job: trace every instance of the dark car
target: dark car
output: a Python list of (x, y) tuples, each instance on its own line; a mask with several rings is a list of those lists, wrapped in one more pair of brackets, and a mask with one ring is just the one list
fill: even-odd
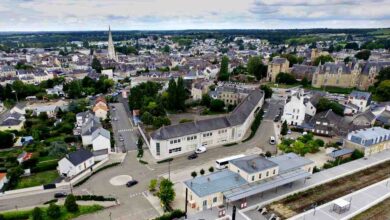
[(67, 196), (67, 193), (65, 192), (57, 192), (59, 193), (55, 193), (54, 196), (56, 198), (62, 198)]
[(195, 153), (192, 154), (187, 157), (189, 160), (195, 159), (199, 156)]
[(139, 182), (136, 180), (130, 180), (132, 181), (128, 181), (126, 184), (127, 187), (131, 187), (137, 184)]

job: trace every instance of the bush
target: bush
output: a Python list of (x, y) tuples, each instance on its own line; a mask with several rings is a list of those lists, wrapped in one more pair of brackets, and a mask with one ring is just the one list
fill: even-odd
[(218, 99), (215, 99), (211, 101), (210, 106), (210, 110), (214, 112), (223, 112), (224, 110), (225, 105), (223, 101)]
[(149, 190), (151, 191), (155, 191), (156, 190), (157, 182), (158, 182), (157, 179), (152, 179), (151, 181), (150, 179)]
[(48, 201), (47, 201), (42, 204), (49, 204), (58, 202), (58, 199), (53, 199)]
[(148, 162), (141, 159), (139, 159), (139, 162), (142, 164), (148, 164)]
[(249, 140), (253, 138), (256, 133), (257, 130), (261, 123), (262, 119), (264, 113), (262, 109), (256, 114), (256, 115), (254, 120), (251, 126), (251, 133), (249, 137), (242, 141), (243, 142), (249, 141)]
[(267, 157), (271, 157), (272, 155), (270, 151), (266, 151), (265, 156)]
[(78, 212), (79, 210), (78, 204), (76, 203), (76, 199), (73, 194), (71, 194), (67, 196), (65, 201), (64, 205), (67, 211), (71, 212), (72, 213)]
[(32, 220), (43, 220), (43, 213), (42, 211), (39, 207), (35, 207), (32, 212)]
[(214, 172), (214, 167), (211, 166), (209, 169), (210, 174), (212, 172)]
[(196, 171), (192, 171), (194, 172), (191, 172), (191, 175), (194, 179), (197, 175), (197, 172)]
[(54, 160), (52, 161), (48, 161), (42, 162), (37, 164), (36, 167), (32, 168), (31, 171), (31, 172), (36, 173), (45, 171), (54, 170), (56, 169), (58, 165), (58, 161)]
[(46, 212), (47, 216), (53, 219), (56, 219), (60, 217), (61, 215), (61, 211), (59, 206), (53, 203), (51, 203), (48, 208)]
[(77, 201), (115, 201), (116, 199), (111, 197), (107, 197), (96, 195), (78, 195), (74, 196)]
[(203, 169), (201, 169), (200, 172), (201, 175), (204, 175), (205, 174), (205, 170)]
[(161, 216), (154, 219), (155, 220), (167, 220), (178, 219), (184, 216), (186, 214), (183, 211), (179, 210), (173, 210), (172, 212), (168, 213), (165, 214)]
[(235, 142), (233, 143), (231, 143), (223, 145), (224, 147), (228, 147), (233, 146), (239, 144)]

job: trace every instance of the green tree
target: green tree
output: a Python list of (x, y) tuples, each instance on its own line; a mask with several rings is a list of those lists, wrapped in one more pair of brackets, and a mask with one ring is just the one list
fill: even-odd
[(321, 112), (326, 111), (330, 109), (332, 109), (333, 112), (341, 116), (343, 116), (344, 110), (343, 106), (337, 102), (331, 101), (325, 98), (321, 98), (317, 104), (317, 106), (316, 104), (317, 112)]
[(50, 203), (50, 204), (46, 212), (47, 216), (52, 219), (58, 219), (61, 215), (61, 211), (59, 206), (54, 203)]
[(376, 91), (377, 97), (378, 95), (381, 100), (382, 101), (390, 101), (390, 80), (386, 80), (381, 82), (380, 83), (378, 87), (377, 87)]
[(266, 151), (265, 156), (267, 157), (271, 157), (272, 155), (273, 154), (269, 151)]
[(92, 68), (96, 70), (97, 73), (101, 73), (101, 72), (103, 68), (99, 60), (95, 57), (94, 57), (92, 61), (92, 65), (91, 63)]
[(359, 45), (355, 42), (350, 42), (345, 45), (345, 49), (349, 49), (358, 50), (359, 49)]
[(178, 110), (185, 110), (185, 101), (187, 98), (186, 90), (185, 88), (184, 81), (182, 77), (179, 77), (177, 82), (176, 93), (176, 105)]
[(271, 87), (267, 85), (262, 85), (261, 84), (260, 89), (264, 91), (265, 97), (266, 99), (271, 97), (273, 92)]
[(35, 207), (32, 212), (32, 220), (41, 220), (45, 219), (43, 217), (43, 213), (41, 209), (42, 208), (36, 207)]
[(67, 211), (73, 213), (77, 212), (79, 211), (79, 207), (77, 203), (76, 204), (76, 199), (74, 195), (72, 194), (70, 194), (66, 197), (64, 205)]
[(292, 74), (280, 72), (276, 77), (276, 80), (274, 80), (278, 83), (290, 85), (297, 83), (297, 81), (293, 75)]
[(250, 75), (255, 76), (257, 80), (259, 80), (267, 76), (267, 66), (262, 63), (262, 58), (259, 56), (252, 56), (254, 57), (250, 57), (247, 64), (247, 70)]
[(282, 125), (281, 134), (282, 135), (287, 135), (288, 129), (287, 121), (285, 120)]
[(205, 170), (203, 169), (201, 169), (200, 172), (201, 175), (204, 175), (205, 174)]
[(225, 105), (223, 101), (219, 99), (215, 99), (211, 101), (210, 106), (210, 110), (216, 112), (223, 112), (224, 110)]
[(165, 45), (162, 50), (164, 53), (170, 53), (170, 47), (167, 45)]
[(154, 191), (156, 190), (157, 184), (158, 183), (157, 179), (151, 179), (150, 182), (149, 186), (149, 190), (153, 192)]
[(0, 149), (9, 148), (13, 146), (14, 142), (14, 135), (11, 133), (4, 131), (0, 131)]
[(229, 73), (228, 68), (229, 64), (229, 60), (227, 56), (223, 56), (221, 62), (220, 69), (219, 73), (218, 78), (220, 81), (228, 81), (229, 79)]
[(152, 125), (153, 123), (153, 115), (146, 111), (146, 112), (143, 113), (141, 117), (141, 121), (145, 124), (148, 125)]
[(24, 174), (24, 171), (21, 166), (15, 166), (17, 167), (13, 167), (7, 170), (7, 177), (8, 181), (7, 186), (9, 189), (13, 189), (18, 184), (20, 177), (20, 176)]
[(291, 67), (295, 64), (299, 64), (303, 62), (304, 60), (304, 58), (302, 57), (297, 57), (296, 55), (292, 54), (283, 54), (280, 56), (286, 58), (289, 62), (289, 67)]
[(165, 208), (168, 208), (170, 203), (174, 200), (175, 196), (175, 192), (173, 188), (173, 184), (170, 180), (166, 179), (163, 179), (160, 183), (159, 191), (158, 194), (157, 194), (160, 199), (161, 203), (163, 204)]
[(310, 82), (306, 76), (302, 79), (301, 84), (304, 88), (305, 88), (309, 86), (310, 84)]
[(214, 167), (210, 166), (212, 167), (208, 167), (210, 168), (208, 169), (210, 173), (214, 172)]
[(211, 101), (212, 101), (211, 97), (207, 94), (203, 94), (202, 97), (201, 101), (201, 105), (208, 107), (210, 107)]
[(192, 171), (194, 172), (191, 172), (191, 175), (194, 179), (197, 175), (197, 172), (196, 171)]
[(355, 54), (355, 57), (358, 59), (368, 60), (371, 54), (371, 51), (369, 50), (363, 50), (359, 51), (359, 52)]
[(157, 129), (163, 126), (164, 125), (166, 126), (171, 124), (171, 122), (168, 117), (160, 116), (156, 117), (155, 116), (153, 122), (153, 126), (156, 130)]
[(377, 87), (380, 83), (381, 82), (386, 80), (390, 80), (390, 66), (388, 67), (381, 69), (376, 77), (376, 81), (375, 86)]
[(323, 64), (327, 62), (334, 62), (334, 59), (329, 55), (322, 55), (318, 57), (314, 60), (314, 65), (317, 66), (318, 66), (321, 61), (321, 64)]
[(169, 82), (167, 91), (168, 93), (168, 108), (174, 110), (172, 109), (176, 109), (177, 91), (177, 85), (174, 79), (172, 77)]

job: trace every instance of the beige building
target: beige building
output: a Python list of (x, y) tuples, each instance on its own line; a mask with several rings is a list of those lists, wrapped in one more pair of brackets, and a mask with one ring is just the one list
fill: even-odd
[(352, 63), (344, 64), (343, 62), (337, 63), (327, 63), (318, 66), (313, 76), (312, 81), (312, 86), (318, 88), (329, 86), (332, 87), (351, 88), (355, 87), (362, 90), (367, 90), (370, 86), (374, 84), (375, 78), (378, 74), (380, 70), (386, 67), (390, 66), (390, 62), (374, 61), (376, 62), (368, 61), (360, 61), (356, 63)]
[(379, 127), (374, 127), (351, 132), (348, 134), (346, 140), (345, 138), (343, 143), (344, 147), (349, 148), (356, 149), (364, 153), (365, 156), (369, 156), (373, 154), (378, 153), (385, 150), (390, 149), (390, 130)]
[(272, 82), (275, 82), (277, 75), (281, 72), (288, 72), (289, 68), (289, 61), (285, 58), (278, 57), (274, 57), (272, 61), (268, 64), (267, 75), (267, 79)]

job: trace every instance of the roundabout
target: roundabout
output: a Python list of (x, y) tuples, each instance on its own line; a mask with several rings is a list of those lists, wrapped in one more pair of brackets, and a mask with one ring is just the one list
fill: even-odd
[(116, 186), (120, 186), (125, 185), (128, 181), (132, 180), (132, 177), (128, 175), (119, 175), (114, 177), (109, 180), (110, 184)]

